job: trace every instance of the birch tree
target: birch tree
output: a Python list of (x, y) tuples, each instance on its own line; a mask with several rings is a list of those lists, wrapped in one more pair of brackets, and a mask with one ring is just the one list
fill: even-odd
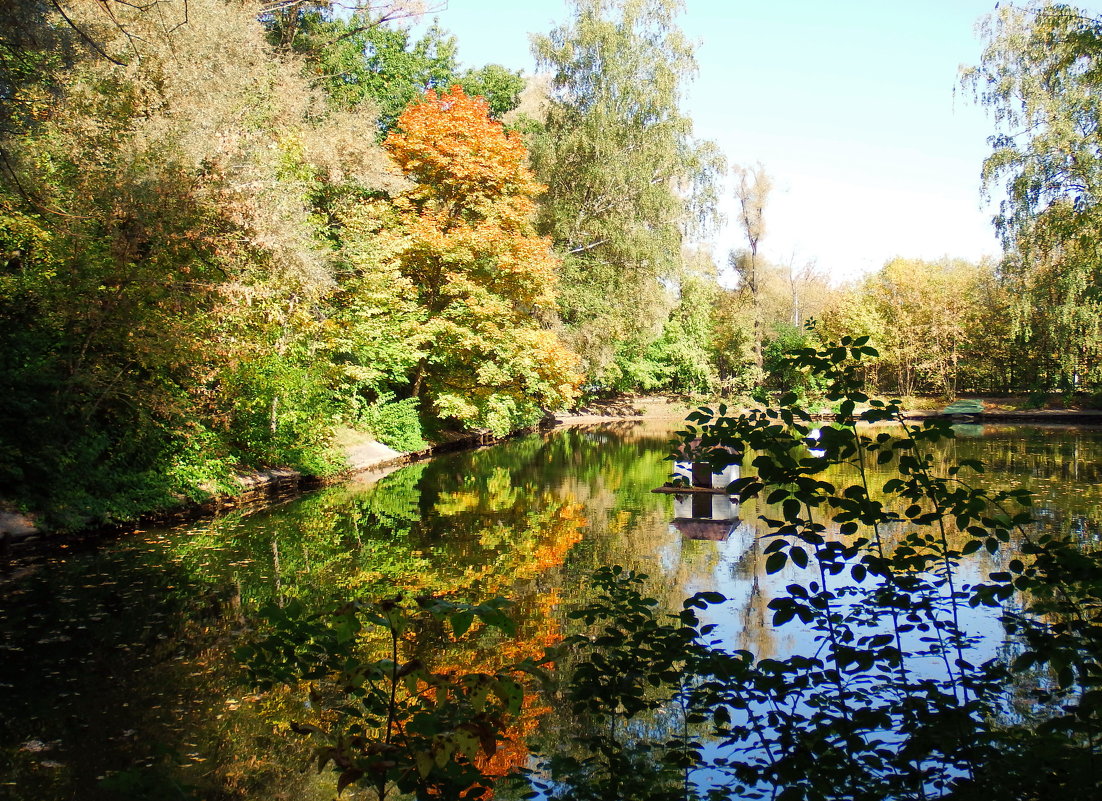
[(680, 0), (575, 0), (573, 20), (532, 41), (539, 69), (552, 75), (544, 123), (532, 140), (532, 160), (538, 178), (548, 187), (541, 206), (539, 232), (551, 236), (564, 262), (557, 307), (573, 343), (591, 374), (599, 374), (626, 341), (657, 335), (670, 301), (659, 279), (674, 277), (679, 269), (684, 224), (692, 213), (691, 186), (697, 198), (719, 162), (718, 152), (693, 142), (691, 121), (679, 110), (684, 83), (697, 71), (692, 47), (675, 23), (682, 6)]
[(983, 176), (988, 192), (1006, 192), (995, 221), (1007, 252), (1000, 273), (1018, 301), (1014, 307), (1015, 335), (1025, 356), (1031, 359), (1039, 388), (1102, 386), (1102, 175), (1102, 21), (1071, 5), (1046, 3), (1026, 8), (1002, 7), (983, 24), (987, 43), (980, 65), (965, 72), (965, 82), (992, 112), (999, 131), (991, 138), (992, 152), (983, 165)]

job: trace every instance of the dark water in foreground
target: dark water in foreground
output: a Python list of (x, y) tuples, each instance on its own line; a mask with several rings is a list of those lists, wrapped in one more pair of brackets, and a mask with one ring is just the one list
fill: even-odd
[[(319, 606), (335, 598), (381, 596), (397, 587), (476, 599), (500, 595), (512, 598), (522, 626), (509, 658), (534, 655), (568, 631), (567, 611), (590, 594), (587, 577), (596, 566), (618, 563), (652, 575), (652, 594), (674, 605), (697, 590), (718, 589), (732, 600), (711, 614), (725, 643), (765, 656), (792, 651), (803, 635), (796, 629), (772, 630), (766, 605), (796, 574), (765, 575), (756, 538), (757, 509), (747, 504), (732, 524), (686, 525), (681, 519), (702, 514), (649, 490), (665, 482), (671, 466), (664, 458), (671, 428), (650, 424), (614, 424), (556, 432), (408, 466), (376, 482), (331, 488), (264, 511), (235, 513), (178, 528), (143, 531), (102, 545), (15, 564), (0, 580), (0, 799), (332, 799), (333, 783), (305, 768), (306, 743), (277, 731), (300, 710), (289, 696), (256, 698), (243, 686), (233, 653), (261, 603), (296, 598)], [(937, 455), (945, 459), (976, 458), (986, 461), (990, 486), (1025, 486), (1036, 493), (1038, 523), (1094, 543), (1102, 527), (1102, 431), (1098, 430), (968, 426)], [(523, 725), (536, 739), (553, 737), (568, 722), (547, 709), (534, 708)], [(447, 657), (469, 666), (488, 658), (476, 644)], [(971, 624), (992, 633), (983, 649), (995, 651), (1000, 637), (991, 620), (978, 615)], [(976, 578), (997, 567), (996, 558), (984, 556), (967, 568)], [(499, 757), (522, 765), (528, 754), (519, 746)], [(727, 540), (692, 539), (728, 533)]]

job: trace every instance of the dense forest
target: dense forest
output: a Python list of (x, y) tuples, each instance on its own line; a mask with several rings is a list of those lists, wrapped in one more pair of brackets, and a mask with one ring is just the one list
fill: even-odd
[[(1088, 400), (1102, 390), (1102, 277), (1098, 86), (1102, 81), (1102, 23), (1070, 7), (1001, 8), (987, 22), (982, 60), (962, 78), (998, 128), (981, 179), (1000, 204), (996, 221), (1005, 255), (982, 263), (896, 259), (851, 286), (837, 286), (812, 263), (783, 263), (768, 256), (770, 176), (762, 165), (730, 168), (714, 144), (696, 139), (680, 100), (695, 71), (693, 47), (677, 26), (679, 0), (575, 0), (569, 20), (532, 40), (538, 72), (530, 77), (500, 65), (462, 66), (458, 41), (437, 25), (409, 27), (425, 10), (411, 5), (267, 0), (7, 1), (0, 37), (0, 498), (61, 528), (129, 518), (141, 512), (231, 489), (236, 470), (285, 464), (319, 476), (341, 469), (331, 442), (337, 428), (362, 430), (399, 449), (414, 450), (452, 430), (507, 434), (596, 395), (643, 391), (761, 400), (782, 389), (815, 390), (781, 358), (791, 348), (846, 334), (869, 337), (879, 351), (865, 377), (884, 394), (1051, 393)], [(734, 192), (746, 247), (718, 257), (708, 245), (721, 192)]]

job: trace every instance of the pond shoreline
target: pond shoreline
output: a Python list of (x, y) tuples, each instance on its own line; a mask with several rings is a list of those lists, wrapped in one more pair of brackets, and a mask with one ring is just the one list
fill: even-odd
[(1038, 409), (1036, 410), (998, 410), (966, 415), (946, 415), (939, 411), (929, 410), (918, 410), (903, 413), (905, 418), (917, 420), (928, 419), (941, 419), (952, 420), (958, 417), (968, 417), (971, 421), (982, 424), (986, 422), (997, 423), (1014, 423), (1069, 424), (1073, 423), (1102, 426), (1102, 410), (1072, 410)]
[(291, 467), (275, 467), (240, 473), (235, 478), (242, 490), (235, 493), (218, 493), (200, 501), (183, 502), (177, 507), (150, 512), (132, 520), (61, 533), (39, 529), (32, 517), (0, 508), (0, 561), (11, 546), (51, 542), (68, 543), (121, 534), (148, 526), (178, 524), (227, 510), (255, 506), (262, 507), (320, 487), (350, 481), (369, 481), (408, 464), (443, 454), (486, 447), (537, 431), (569, 426), (618, 421), (637, 421), (667, 417), (683, 418), (691, 407), (663, 397), (642, 397), (605, 402), (597, 409), (584, 409), (549, 415), (538, 425), (515, 431), (500, 438), (484, 432), (459, 435), (421, 450), (409, 452), (396, 451), (364, 436), (340, 444), (345, 453), (346, 467), (337, 473), (322, 477), (306, 474)]
[[(370, 483), (403, 466), (442, 454), (486, 447), (538, 431), (615, 422), (636, 422), (669, 419), (681, 420), (693, 409), (703, 404), (662, 396), (616, 398), (587, 407), (549, 415), (538, 425), (495, 437), (485, 432), (462, 435), (417, 451), (399, 452), (366, 438), (344, 448), (348, 467), (327, 477), (313, 476), (288, 467), (270, 468), (239, 474), (236, 478), (242, 488), (239, 493), (214, 495), (202, 501), (186, 503), (174, 509), (151, 512), (134, 520), (62, 533), (39, 529), (31, 517), (0, 509), (0, 560), (12, 546), (80, 542), (127, 533), (146, 526), (178, 524), (227, 510), (252, 507), (262, 508), (320, 487), (346, 482)], [(983, 423), (1102, 426), (1102, 410), (996, 410), (967, 416), (967, 422)], [(907, 420), (955, 419), (936, 410), (916, 410), (903, 413)], [(826, 412), (812, 416), (818, 420), (830, 419)]]

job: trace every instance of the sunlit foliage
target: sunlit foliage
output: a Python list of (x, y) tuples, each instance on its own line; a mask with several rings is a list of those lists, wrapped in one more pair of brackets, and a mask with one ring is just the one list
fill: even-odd
[(585, 371), (598, 379), (624, 343), (638, 349), (657, 337), (671, 303), (658, 279), (674, 277), (678, 273), (683, 238), (699, 207), (691, 197), (706, 198), (721, 161), (713, 148), (693, 142), (691, 121), (678, 108), (684, 83), (696, 70), (692, 47), (675, 23), (681, 5), (674, 0), (629, 0), (619, 3), (582, 0), (574, 4), (572, 21), (533, 41), (539, 67), (553, 76), (541, 126), (531, 135), (534, 171), (549, 188), (540, 208), (539, 231), (551, 236), (565, 263), (558, 298), (559, 312), (568, 329), (568, 340), (583, 357)]
[(1090, 389), (1102, 385), (1102, 327), (1099, 233), (1102, 228), (1102, 160), (1099, 156), (1102, 116), (1098, 90), (1102, 84), (1102, 22), (1086, 11), (1061, 3), (1046, 2), (1026, 9), (1004, 5), (984, 23), (987, 45), (980, 65), (965, 72), (965, 79), (982, 103), (991, 109), (1000, 131), (991, 138), (992, 153), (984, 163), (983, 175), (989, 189), (1006, 189), (996, 223), (1007, 251), (1001, 273), (1015, 300), (1012, 306), (1016, 346), (1030, 362), (1035, 389)]
[(541, 189), (526, 166), (526, 152), (520, 138), (489, 117), (486, 100), (469, 97), (458, 86), (442, 96), (432, 91), (404, 112), (384, 146), (416, 186), (396, 200), (398, 223), (406, 244), (399, 257), (402, 273), (411, 281), (425, 314), (426, 355), (417, 367), (412, 394), (428, 398), (438, 413), (502, 433), (535, 420), (540, 406), (559, 406), (574, 397), (574, 359), (552, 331), (537, 324), (538, 317), (551, 307), (559, 263), (547, 240), (534, 234), (535, 196)]

